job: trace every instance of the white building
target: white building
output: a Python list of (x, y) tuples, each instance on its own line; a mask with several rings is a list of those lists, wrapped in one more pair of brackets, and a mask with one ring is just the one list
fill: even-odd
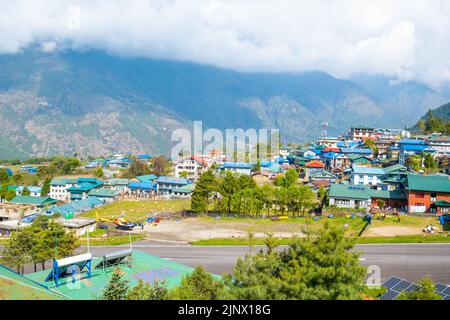
[(385, 174), (383, 169), (379, 168), (365, 167), (354, 165), (353, 164), (351, 176), (351, 180), (350, 180), (352, 185), (370, 185), (375, 186), (381, 183), (381, 177)]
[(193, 157), (184, 158), (178, 161), (175, 165), (175, 178), (181, 178), (181, 177), (189, 179), (191, 181), (196, 181), (205, 170), (207, 169), (208, 165), (205, 160), (201, 158), (196, 156), (191, 156)]
[(78, 180), (74, 179), (54, 179), (51, 181), (50, 188), (50, 192), (48, 196), (54, 199), (61, 201), (68, 201), (70, 198), (70, 192), (67, 192), (69, 188), (76, 185)]
[(429, 146), (433, 149), (436, 150), (437, 154), (441, 155), (450, 154), (450, 138), (446, 136), (443, 136), (439, 137), (434, 137), (429, 139), (428, 142)]
[(251, 164), (245, 163), (241, 163), (227, 162), (222, 165), (218, 170), (222, 170), (226, 172), (239, 173), (237, 174), (251, 175), (251, 174), (253, 167)]

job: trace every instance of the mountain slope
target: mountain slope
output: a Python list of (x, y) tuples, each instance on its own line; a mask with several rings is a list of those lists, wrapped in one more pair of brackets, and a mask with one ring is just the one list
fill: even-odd
[[(170, 135), (173, 130), (182, 127), (190, 128), (194, 120), (202, 120), (205, 128), (279, 128), (285, 141), (315, 139), (321, 131), (321, 122), (328, 121), (330, 134), (340, 133), (352, 125), (361, 124), (376, 126), (402, 127), (414, 123), (419, 113), (411, 109), (408, 113), (395, 106), (401, 94), (390, 95), (372, 90), (354, 82), (337, 79), (323, 72), (285, 73), (278, 74), (264, 73), (243, 73), (190, 63), (136, 58), (122, 58), (95, 51), (81, 52), (68, 51), (64, 52), (44, 53), (31, 49), (15, 55), (0, 55), (0, 158), (23, 157), (31, 155), (70, 154), (97, 155), (115, 152), (168, 152), (170, 148)], [(428, 99), (429, 91), (413, 87), (409, 93), (405, 88), (401, 90), (407, 98), (415, 92), (414, 101), (406, 99), (402, 105), (415, 106), (416, 101), (439, 99), (439, 94)]]

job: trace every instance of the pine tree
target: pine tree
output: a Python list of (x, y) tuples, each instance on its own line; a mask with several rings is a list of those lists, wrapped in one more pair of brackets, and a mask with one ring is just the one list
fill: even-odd
[(222, 287), (222, 283), (214, 278), (212, 275), (207, 272), (201, 267), (196, 267), (193, 272), (186, 276), (182, 279), (179, 287), (174, 291), (175, 298), (182, 300), (216, 300), (219, 296), (219, 292)]
[(46, 178), (43, 184), (41, 191), (41, 196), (48, 196), (48, 195), (50, 192), (50, 188), (51, 180), (48, 178)]
[(191, 207), (194, 212), (201, 213), (208, 213), (209, 199), (214, 191), (216, 190), (216, 179), (212, 171), (208, 170), (201, 175), (196, 185), (192, 195), (191, 203)]
[(30, 196), (31, 194), (30, 189), (29, 191), (28, 187), (24, 187), (21, 193), (21, 195), (26, 196)]
[(399, 300), (442, 300), (442, 297), (436, 293), (435, 292), (435, 284), (432, 280), (428, 278), (423, 278), (420, 283), (421, 289), (420, 291), (412, 291), (401, 295), (398, 299)]
[(5, 200), (7, 201), (11, 201), (12, 199), (16, 197), (16, 191), (12, 189), (8, 190), (5, 196)]
[(5, 181), (9, 179), (9, 175), (7, 171), (5, 170), (7, 169), (1, 168), (0, 169), (0, 182), (1, 182)]
[(166, 300), (170, 299), (170, 293), (166, 285), (166, 281), (161, 281), (155, 280), (152, 284), (145, 283), (141, 280), (139, 280), (139, 283), (131, 289), (129, 291), (126, 297), (126, 300)]
[(128, 281), (123, 279), (123, 273), (120, 268), (116, 268), (113, 272), (111, 279), (105, 287), (102, 294), (101, 299), (104, 300), (126, 300), (129, 290), (130, 290), (129, 286)]

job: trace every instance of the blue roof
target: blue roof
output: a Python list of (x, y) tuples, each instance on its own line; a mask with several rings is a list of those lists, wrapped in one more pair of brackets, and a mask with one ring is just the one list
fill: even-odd
[(362, 148), (341, 148), (342, 153), (347, 153), (352, 154), (350, 153), (357, 154), (365, 154), (369, 155), (372, 154), (372, 150), (369, 148), (364, 149)]
[(185, 178), (178, 178), (172, 177), (162, 176), (157, 179), (157, 183), (175, 184), (180, 185), (184, 185), (192, 183), (191, 181)]
[(426, 145), (401, 145), (400, 148), (401, 150), (410, 151), (414, 151), (419, 152), (423, 151), (428, 152), (435, 152), (435, 150), (431, 148), (430, 148)]
[(260, 166), (263, 167), (270, 167), (272, 164), (272, 162), (270, 161), (260, 161)]
[(404, 145), (424, 145), (427, 143), (423, 140), (406, 139), (396, 142), (399, 144)]
[(152, 189), (156, 190), (156, 184), (149, 182), (132, 182), (129, 184), (129, 188), (131, 189), (135, 189), (152, 190)]
[(354, 165), (352, 166), (354, 174), (360, 174), (379, 175), (384, 175), (385, 171), (381, 168), (366, 167)]
[(48, 210), (54, 213), (67, 213), (71, 212), (76, 213), (87, 211), (104, 204), (104, 201), (96, 197), (91, 197), (91, 196), (87, 198), (86, 199), (77, 201), (67, 204), (60, 206), (54, 206)]
[[(28, 190), (32, 193), (40, 193), (42, 189), (41, 187), (35, 186), (27, 186)], [(17, 189), (20, 193), (24, 190), (25, 187), (23, 186), (18, 186)]]
[(326, 153), (322, 155), (324, 158), (333, 159), (341, 155), (340, 153), (333, 152), (330, 152)]
[(137, 158), (140, 159), (151, 159), (152, 157), (151, 155), (147, 154), (140, 154), (142, 155), (138, 155)]
[(254, 167), (250, 164), (246, 163), (241, 163), (227, 162), (225, 163), (224, 163), (222, 167), (224, 168), (228, 168), (245, 169), (251, 169)]
[(354, 147), (360, 145), (360, 142), (356, 141), (340, 141), (342, 142), (337, 142), (336, 146), (339, 148), (352, 147)]

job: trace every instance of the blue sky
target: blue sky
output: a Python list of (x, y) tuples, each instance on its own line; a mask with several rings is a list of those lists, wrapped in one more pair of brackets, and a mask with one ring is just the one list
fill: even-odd
[(382, 75), (402, 80), (417, 80), (437, 88), (450, 81), (450, 2), (446, 0), (336, 0), (271, 0), (115, 0), (66, 1), (62, 0), (20, 0), (14, 1), (0, 0), (0, 53), (14, 54), (32, 45), (38, 44), (43, 51), (53, 51), (67, 48), (80, 49), (99, 49), (123, 56), (139, 56), (183, 60), (245, 71), (293, 71), (322, 70), (342, 79), (358, 73)]

